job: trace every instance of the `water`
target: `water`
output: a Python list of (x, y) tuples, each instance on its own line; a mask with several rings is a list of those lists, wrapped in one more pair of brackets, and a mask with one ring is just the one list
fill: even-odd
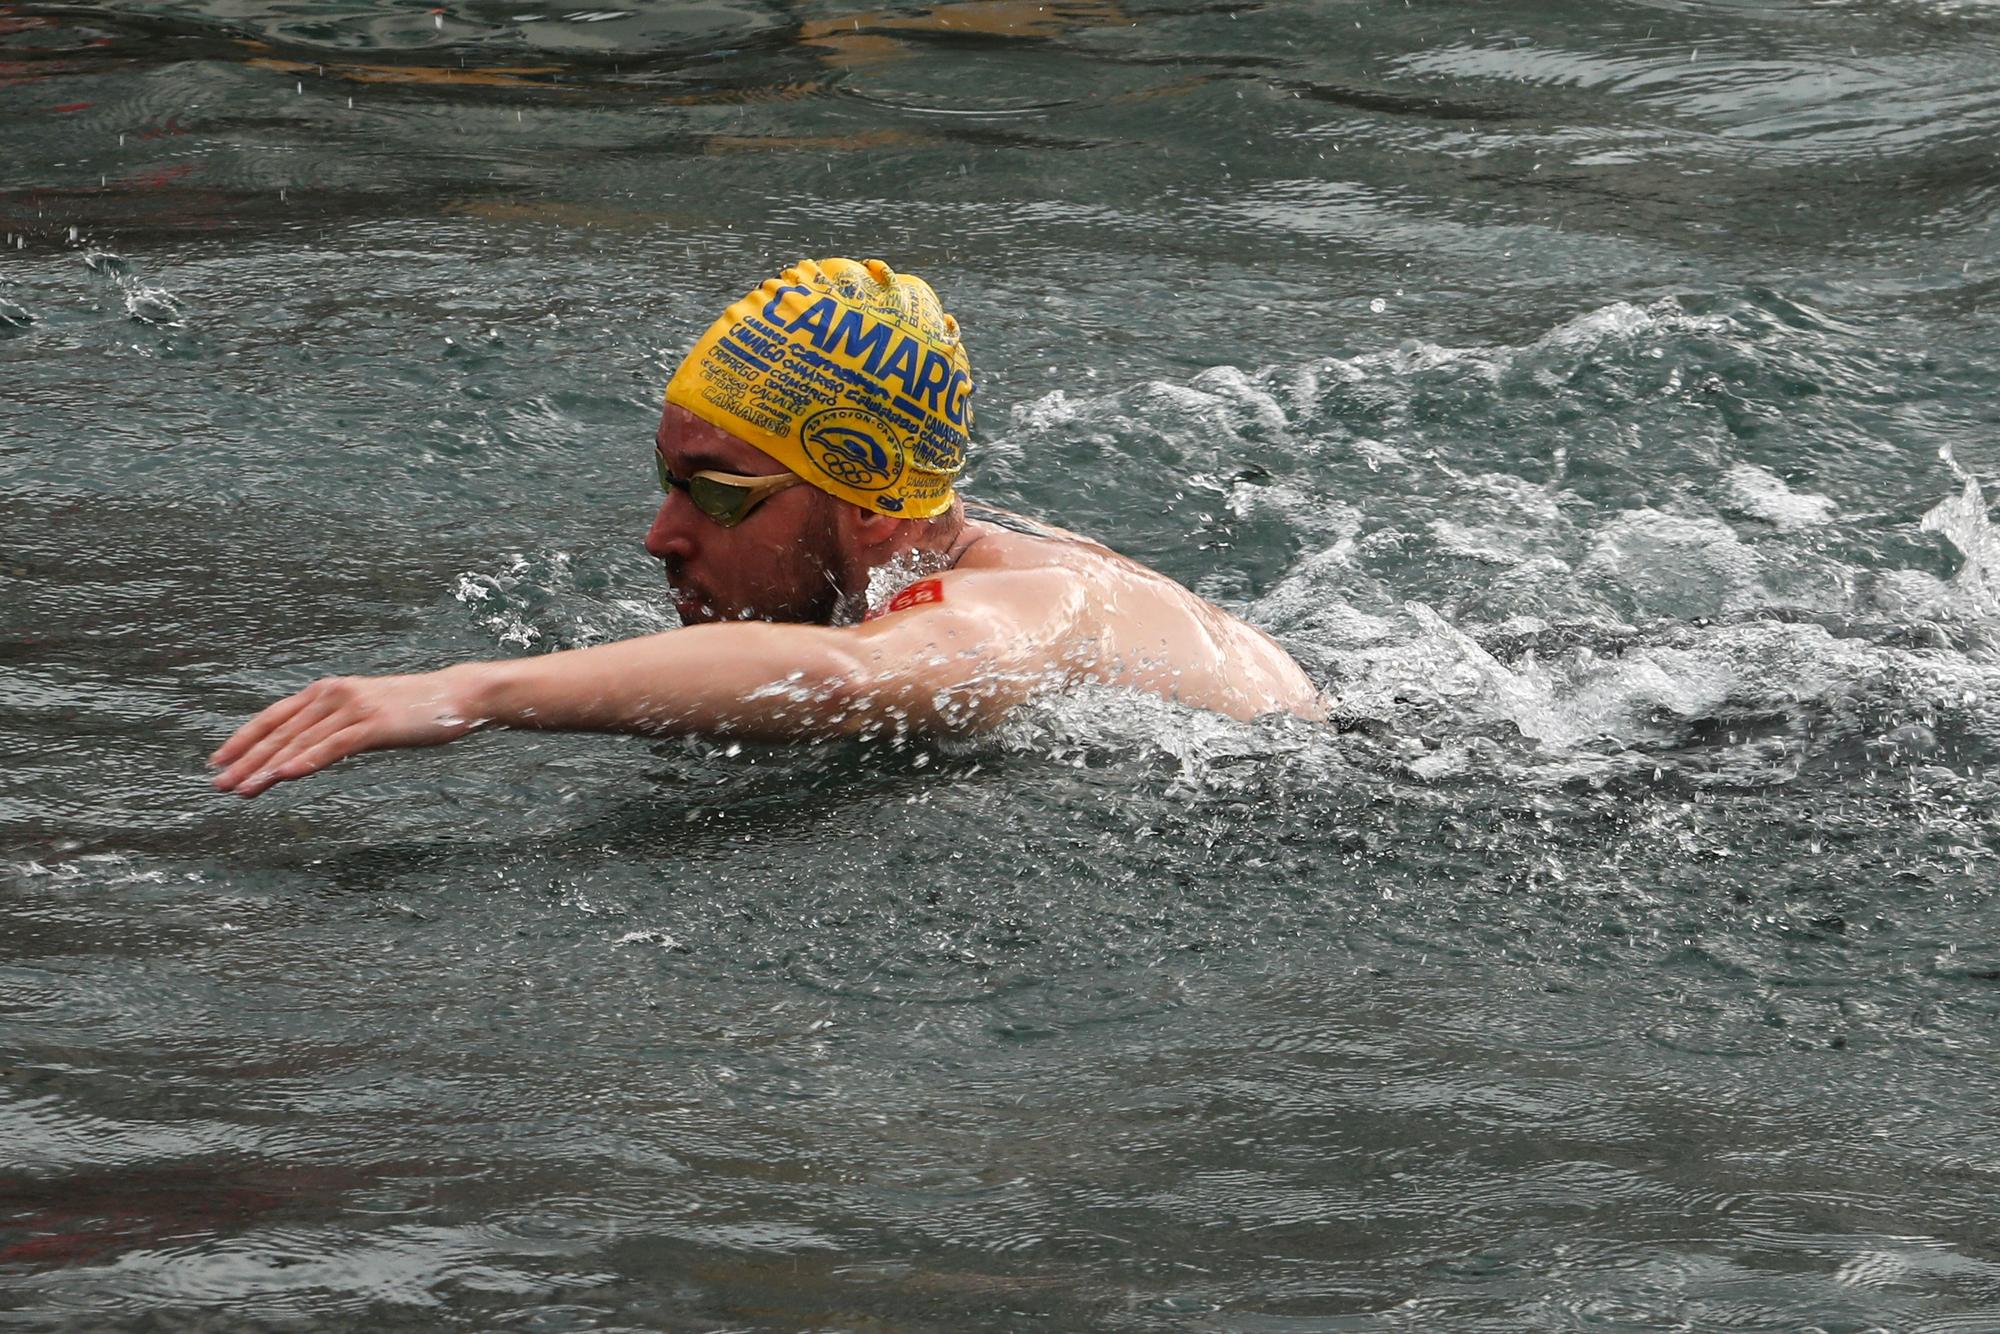
[[(2000, 471), (2000, 327), (1994, 319), (2000, 12), (1976, 2), (1477, 4), (712, 4), (593, 9), (206, 3), (0, 8), (0, 1325), (38, 1329), (1044, 1329), (1993, 1328), (2000, 1317), (1995, 761), (2000, 755), (2000, 551), (1986, 502)], [(1099, 535), (1269, 627), (1335, 695), (1341, 727), (1236, 724), (1109, 692), (1033, 708), (981, 741), (787, 749), (501, 734), (357, 763), (247, 805), (210, 794), (199, 760), (250, 710), (313, 677), (592, 644), (674, 623), (640, 536), (653, 504), (649, 437), (668, 370), (719, 306), (792, 259), (875, 254), (933, 281), (964, 324), (981, 380), (973, 494)]]

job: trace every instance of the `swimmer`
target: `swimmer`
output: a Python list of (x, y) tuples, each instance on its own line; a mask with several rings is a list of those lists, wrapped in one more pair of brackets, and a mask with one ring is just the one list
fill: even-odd
[[(1273, 639), (1160, 574), (1085, 537), (970, 503), (954, 491), (972, 426), (970, 364), (957, 327), (928, 285), (881, 262), (801, 261), (730, 307), (702, 337), (672, 377), (654, 443), (664, 496), (644, 543), (663, 568), (684, 628), (613, 643), (512, 660), (469, 662), (418, 675), (324, 678), (254, 716), (211, 756), (215, 788), (251, 797), (361, 752), (442, 744), (484, 727), (719, 736), (766, 742), (872, 734), (972, 732), (992, 727), (1024, 700), (1088, 682), (1127, 687), (1242, 720), (1274, 712), (1319, 719), (1324, 708), (1312, 681)], [(891, 596), (881, 596), (885, 573), (907, 581)]]

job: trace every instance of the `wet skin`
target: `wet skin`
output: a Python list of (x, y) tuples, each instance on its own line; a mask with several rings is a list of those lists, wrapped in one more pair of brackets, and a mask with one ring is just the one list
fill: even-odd
[[(680, 618), (687, 626), (719, 620), (759, 619), (784, 622), (825, 623), (841, 593), (836, 505), (842, 503), (809, 486), (794, 486), (763, 501), (736, 526), (724, 526), (701, 511), (683, 489), (667, 491), (644, 538), (645, 549), (663, 564)], [(656, 434), (656, 446), (674, 475), (685, 478), (702, 469), (752, 477), (781, 473), (787, 470), (768, 455), (677, 406), (666, 407)]]
[[(961, 506), (930, 522), (874, 514), (806, 485), (773, 494), (735, 526), (717, 524), (676, 487), (662, 501), (644, 542), (661, 564), (687, 628), (616, 643), (510, 661), (465, 663), (417, 676), (325, 678), (256, 715), (212, 755), (216, 788), (250, 797), (364, 751), (442, 744), (483, 726), (660, 734), (723, 734), (764, 741), (900, 732), (966, 732), (989, 728), (1030, 697), (1086, 682), (1127, 687), (1242, 720), (1277, 711), (1315, 720), (1325, 709), (1310, 679), (1273, 639), (1160, 574), (1071, 532), (1027, 534), (964, 518)], [(670, 405), (655, 438), (673, 474), (706, 469), (754, 476), (783, 470), (769, 455)], [(933, 600), (853, 625), (831, 624), (839, 604), (865, 591), (872, 571), (917, 552), (941, 564)]]
[[(1047, 536), (1022, 533), (982, 522), (960, 520), (957, 534), (942, 543), (954, 571), (1056, 571), (1070, 578), (1076, 600), (1076, 648), (1088, 647), (1089, 679), (1132, 687), (1241, 718), (1275, 710), (1313, 714), (1318, 694), (1288, 654), (1265, 634), (1193, 594), (1171, 579), (1074, 533), (1042, 524)], [(795, 487), (766, 501), (734, 528), (715, 523), (678, 489), (667, 494), (646, 537), (646, 550), (662, 561), (684, 622), (748, 618), (824, 622), (851, 572), (843, 566), (835, 530), (838, 509), (861, 512), (810, 487)], [(784, 472), (777, 460), (680, 407), (666, 407), (655, 442), (678, 477), (705, 468), (750, 476)]]

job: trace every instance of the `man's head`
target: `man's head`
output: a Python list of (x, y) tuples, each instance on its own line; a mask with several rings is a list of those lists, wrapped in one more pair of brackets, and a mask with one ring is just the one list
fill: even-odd
[[(865, 589), (869, 571), (905, 551), (948, 541), (960, 525), (952, 485), (962, 465), (971, 423), (971, 372), (956, 324), (923, 281), (895, 273), (880, 260), (801, 262), (731, 306), (697, 343), (671, 380), (657, 439), (668, 494), (647, 537), (647, 549), (664, 563), (684, 621), (748, 618), (826, 622), (843, 599)], [(772, 477), (747, 489), (738, 478)], [(810, 485), (783, 485), (787, 472)]]

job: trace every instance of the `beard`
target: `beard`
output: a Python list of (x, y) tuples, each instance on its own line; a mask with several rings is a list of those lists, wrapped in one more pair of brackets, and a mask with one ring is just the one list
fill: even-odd
[[(840, 584), (841, 552), (833, 497), (821, 497), (800, 532), (780, 554), (768, 576), (756, 587), (727, 591), (711, 589), (692, 579), (683, 562), (673, 558), (664, 562), (666, 578), (683, 625), (749, 620), (826, 625), (850, 623), (841, 619), (844, 609), (856, 600)], [(858, 600), (865, 611), (865, 589)]]

